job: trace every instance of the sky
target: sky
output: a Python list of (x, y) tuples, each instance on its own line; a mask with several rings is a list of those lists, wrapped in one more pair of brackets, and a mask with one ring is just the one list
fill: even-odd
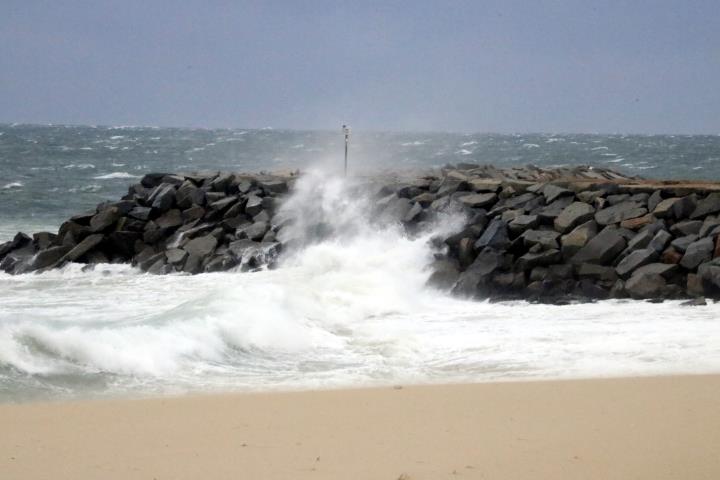
[(170, 1), (80, 1), (0, 0), (0, 122), (201, 127), (336, 129), (345, 121), (358, 130), (493, 132), (686, 133), (720, 134), (720, 5), (717, 0), (651, 1), (554, 0), (516, 1), (311, 1)]

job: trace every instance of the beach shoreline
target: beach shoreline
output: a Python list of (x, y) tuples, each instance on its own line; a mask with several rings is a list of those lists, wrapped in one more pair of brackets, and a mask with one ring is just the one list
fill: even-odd
[(6, 479), (257, 478), (269, 479), (340, 478), (436, 479), (441, 478), (717, 478), (720, 474), (720, 375), (686, 375), (680, 376), (507, 382), (258, 393), (235, 393), (135, 399), (121, 399), (0, 405), (0, 420), (4, 431), (0, 438), (0, 471)]

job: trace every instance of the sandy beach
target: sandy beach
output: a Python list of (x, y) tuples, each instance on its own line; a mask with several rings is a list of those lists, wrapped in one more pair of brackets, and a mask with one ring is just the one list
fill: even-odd
[(668, 479), (675, 478), (714, 479), (720, 477), (720, 375), (669, 377), (471, 384), (302, 392), (193, 396), (170, 398), (0, 405), (0, 477), (4, 479), (238, 479), (380, 479), (503, 478)]

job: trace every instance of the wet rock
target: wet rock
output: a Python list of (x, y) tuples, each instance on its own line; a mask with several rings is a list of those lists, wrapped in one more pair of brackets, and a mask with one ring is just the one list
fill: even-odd
[(121, 216), (120, 210), (116, 207), (109, 207), (92, 217), (90, 221), (90, 231), (93, 233), (101, 232), (114, 225)]
[(515, 264), (515, 269), (522, 271), (528, 271), (539, 266), (546, 266), (560, 262), (562, 258), (560, 251), (556, 249), (551, 249), (535, 253), (527, 253), (518, 258)]
[(286, 182), (281, 180), (270, 180), (266, 181), (260, 181), (259, 183), (261, 187), (265, 190), (270, 193), (277, 194), (283, 194), (288, 192), (288, 186)]
[(171, 209), (156, 219), (155, 222), (160, 228), (167, 229), (178, 227), (184, 223), (184, 219), (183, 218), (180, 210), (176, 209)]
[(478, 290), (482, 282), (484, 284), (491, 274), (504, 265), (505, 261), (503, 253), (491, 248), (486, 248), (477, 256), (475, 260), (465, 271), (461, 273), (453, 290), (453, 293), (469, 297), (477, 296)]
[(612, 267), (586, 263), (584, 263), (577, 266), (577, 276), (581, 279), (589, 279), (606, 282), (611, 285), (615, 283), (618, 278), (618, 274)]
[(664, 296), (667, 286), (666, 280), (661, 275), (648, 273), (633, 275), (630, 279), (625, 282), (625, 290), (631, 297), (636, 299), (655, 298)]
[(190, 181), (186, 181), (176, 190), (176, 203), (179, 208), (184, 210), (190, 208), (194, 205), (203, 205), (205, 202), (205, 193), (192, 182)]
[(513, 218), (508, 225), (508, 229), (512, 232), (516, 234), (525, 231), (529, 229), (533, 229), (539, 225), (539, 219), (537, 215), (522, 215), (522, 214)]
[(239, 239), (246, 238), (255, 241), (261, 240), (269, 228), (268, 223), (260, 221), (247, 225), (239, 227), (236, 234)]
[(446, 259), (443, 259), (434, 261), (430, 268), (432, 273), (428, 280), (428, 285), (443, 290), (450, 290), (458, 280), (460, 273), (457, 263)]
[(707, 301), (703, 298), (696, 298), (689, 300), (685, 301), (680, 304), (682, 306), (705, 306), (707, 305)]
[(671, 278), (679, 269), (677, 265), (672, 264), (656, 263), (651, 263), (638, 268), (637, 268), (633, 274), (633, 276), (638, 275), (653, 275), (657, 274), (667, 279)]
[(703, 222), (698, 220), (687, 220), (685, 221), (681, 221), (675, 224), (670, 227), (670, 232), (677, 236), (699, 235), (699, 233), (703, 225)]
[(131, 210), (128, 214), (131, 217), (139, 220), (146, 221), (150, 219), (152, 214), (152, 208), (148, 207), (143, 207), (137, 206)]
[(574, 192), (571, 191), (553, 184), (546, 184), (542, 189), (542, 193), (545, 198), (547, 204), (550, 204), (562, 196), (574, 196)]
[(668, 232), (664, 230), (660, 230), (655, 234), (650, 242), (649, 241), (648, 247), (653, 249), (658, 252), (662, 252), (666, 247), (672, 238), (672, 237)]
[(249, 195), (247, 198), (247, 202), (245, 206), (245, 213), (251, 216), (255, 216), (263, 210), (262, 202), (262, 198), (255, 195)]
[(569, 258), (576, 254), (590, 239), (597, 235), (597, 225), (594, 220), (590, 220), (590, 221), (578, 226), (569, 233), (561, 237), (561, 251), (566, 258)]
[(576, 264), (583, 263), (590, 263), (608, 265), (626, 246), (626, 240), (620, 235), (616, 229), (607, 227), (595, 236), (572, 257), (571, 261)]
[(174, 205), (175, 199), (175, 187), (171, 184), (160, 184), (153, 193), (148, 200), (153, 208), (161, 212), (163, 212), (169, 209)]
[(487, 247), (489, 247), (500, 250), (507, 247), (510, 243), (508, 235), (506, 223), (498, 219), (493, 219), (479, 238), (474, 245), (475, 249), (479, 251)]
[(686, 291), (689, 296), (697, 297), (705, 295), (705, 291), (702, 278), (697, 274), (690, 273), (687, 275), (686, 286)]
[(38, 250), (43, 250), (49, 248), (57, 240), (57, 235), (49, 232), (39, 232), (34, 234), (33, 235), (33, 242)]
[(216, 238), (211, 235), (206, 235), (194, 238), (185, 244), (183, 248), (189, 255), (193, 255), (202, 259), (212, 253), (215, 249), (218, 243)]
[(104, 236), (101, 234), (92, 234), (83, 239), (80, 243), (73, 248), (61, 259), (60, 263), (67, 261), (70, 262), (74, 262), (81, 258), (84, 255), (102, 243)]
[(50, 267), (55, 264), (70, 251), (72, 247), (66, 246), (57, 246), (55, 247), (51, 247), (37, 252), (28, 263), (26, 271), (33, 271)]

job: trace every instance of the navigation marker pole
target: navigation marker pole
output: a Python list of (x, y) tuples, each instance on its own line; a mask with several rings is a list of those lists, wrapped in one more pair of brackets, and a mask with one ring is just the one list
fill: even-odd
[(350, 130), (349, 126), (343, 124), (342, 129), (344, 134), (345, 140), (345, 144), (344, 167), (344, 175), (347, 176), (348, 154), (348, 147), (350, 134)]

